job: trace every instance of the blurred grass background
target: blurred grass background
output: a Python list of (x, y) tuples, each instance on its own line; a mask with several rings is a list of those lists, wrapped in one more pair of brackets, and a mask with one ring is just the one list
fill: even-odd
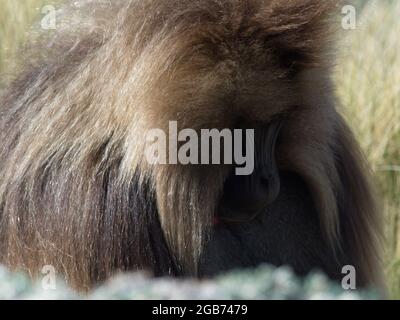
[(381, 196), (385, 217), (385, 267), (387, 278), (387, 284), (390, 290), (392, 298), (400, 299), (400, 0), (360, 0), (358, 14), (358, 27), (354, 30), (343, 31), (344, 35), (341, 43), (336, 76), (338, 94), (343, 106), (343, 112), (356, 134), (374, 170), (376, 183)]
[[(358, 23), (356, 30), (344, 30), (341, 39), (338, 63), (335, 76), (339, 96), (343, 105), (343, 112), (354, 130), (373, 168), (381, 197), (385, 215), (385, 233), (386, 237), (385, 256), (385, 268), (387, 276), (387, 282), (392, 298), (400, 299), (400, 159), (400, 0), (356, 0), (358, 7), (357, 15)], [(18, 48), (26, 37), (26, 33), (35, 18), (40, 15), (42, 6), (54, 2), (49, 0), (0, 0), (0, 79), (0, 85), (7, 83), (8, 75), (15, 67), (14, 61)]]
[[(47, 2), (44, 0), (0, 0), (0, 74), (12, 70), (14, 65), (13, 60), (20, 45), (26, 37), (26, 33), (33, 21), (41, 12), (41, 7)], [(0, 83), (5, 83), (5, 78), (0, 79)]]

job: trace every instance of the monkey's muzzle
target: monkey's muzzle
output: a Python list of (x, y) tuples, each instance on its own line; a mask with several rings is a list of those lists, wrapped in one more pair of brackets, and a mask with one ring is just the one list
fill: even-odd
[(264, 211), (278, 197), (280, 190), (280, 182), (279, 171), (276, 159), (276, 148), (280, 131), (282, 126), (280, 121), (276, 121), (265, 127), (259, 126), (255, 128), (254, 153), (255, 167), (253, 173), (247, 176), (236, 175), (234, 169), (224, 185), (223, 195), (220, 202), (217, 219), (224, 222), (239, 222), (248, 221), (253, 219)]

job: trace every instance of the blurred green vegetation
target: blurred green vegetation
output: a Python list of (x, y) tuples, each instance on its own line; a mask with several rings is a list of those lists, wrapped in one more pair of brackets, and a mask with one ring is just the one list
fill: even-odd
[(151, 279), (141, 273), (119, 275), (85, 295), (79, 294), (68, 288), (64, 280), (55, 277), (52, 281), (44, 280), (32, 281), (27, 275), (20, 273), (13, 273), (0, 266), (0, 300), (36, 300), (83, 299), (106, 300), (112, 299), (127, 300), (256, 300), (368, 300), (381, 298), (377, 291), (345, 291), (336, 283), (330, 282), (325, 276), (318, 273), (311, 274), (305, 278), (299, 280), (289, 268), (275, 268), (268, 266), (261, 266), (255, 269), (235, 271), (219, 276), (212, 280), (206, 280), (198, 281), (167, 278), (157, 279)]

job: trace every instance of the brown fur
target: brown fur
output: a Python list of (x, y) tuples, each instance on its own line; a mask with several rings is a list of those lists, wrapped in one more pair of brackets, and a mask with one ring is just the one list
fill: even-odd
[[(170, 252), (174, 258), (158, 268), (160, 274), (177, 273), (196, 276), (199, 258), (210, 234), (212, 221), (229, 168), (193, 166), (149, 166), (144, 160), (144, 133), (151, 128), (167, 128), (169, 120), (177, 120), (180, 128), (233, 128), (239, 119), (266, 124), (278, 116), (285, 119), (278, 151), (278, 166), (298, 173), (306, 182), (313, 195), (326, 241), (338, 252), (344, 247), (354, 260), (362, 284), (378, 284), (380, 279), (378, 240), (380, 233), (379, 219), (363, 161), (352, 136), (337, 110), (330, 75), (332, 64), (329, 44), (330, 18), (339, 1), (301, 0), (187, 0), (93, 1), (79, 0), (79, 7), (69, 0), (63, 5), (57, 30), (33, 35), (22, 70), (1, 98), (0, 139), (3, 145), (0, 151), (0, 169), (1, 261), (11, 267), (26, 270), (34, 275), (44, 264), (51, 264), (67, 276), (71, 284), (79, 288), (87, 288), (120, 270), (152, 269), (163, 252)], [(150, 197), (155, 197), (158, 215), (145, 202)], [(144, 207), (143, 211), (134, 212), (131, 205)]]

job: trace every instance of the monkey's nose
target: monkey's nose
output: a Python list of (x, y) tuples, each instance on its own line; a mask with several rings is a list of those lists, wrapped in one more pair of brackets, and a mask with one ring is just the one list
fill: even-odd
[(277, 173), (270, 173), (266, 176), (263, 176), (260, 178), (261, 182), (260, 181), (262, 188), (266, 191), (267, 197), (266, 201), (267, 205), (272, 203), (275, 201), (279, 194), (280, 190), (280, 181), (279, 172), (275, 172)]

